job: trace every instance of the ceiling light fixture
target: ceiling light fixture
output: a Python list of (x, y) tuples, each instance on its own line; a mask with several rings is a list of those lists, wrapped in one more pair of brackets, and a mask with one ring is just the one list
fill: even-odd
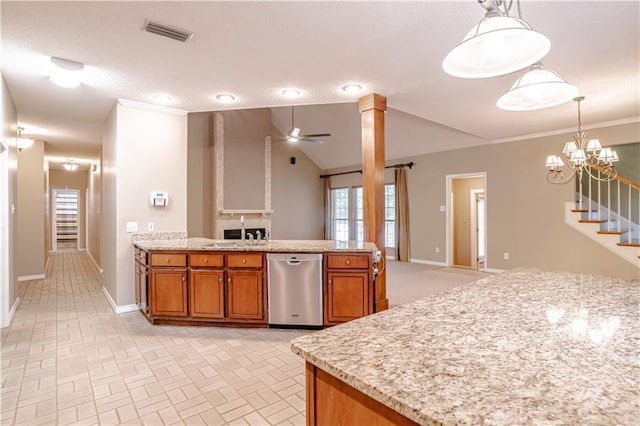
[(172, 102), (173, 100), (173, 98), (171, 96), (163, 94), (157, 94), (159, 95), (154, 95), (153, 98), (156, 102), (164, 104), (168, 104)]
[(227, 103), (233, 102), (235, 101), (235, 97), (233, 95), (227, 94), (218, 94), (217, 96), (216, 94), (216, 99), (222, 102)]
[(565, 80), (555, 71), (544, 69), (542, 63), (538, 62), (530, 67), (530, 69), (516, 81), (509, 91), (502, 95), (497, 102), (497, 106), (503, 110), (514, 111), (525, 111), (534, 110), (556, 106), (574, 99), (579, 94), (579, 89)]
[(283, 95), (290, 98), (294, 98), (299, 96), (301, 95), (301, 91), (297, 89), (284, 89), (282, 92)]
[(348, 84), (342, 87), (342, 89), (343, 91), (351, 94), (360, 92), (362, 90), (362, 86), (358, 84), (352, 83), (354, 84)]
[(16, 142), (16, 146), (18, 150), (18, 151), (22, 151), (22, 149), (31, 147), (34, 143), (34, 139), (25, 137), (22, 137), (22, 133), (25, 129), (23, 127), (19, 127), (17, 128), (18, 132), (18, 136)]
[(583, 172), (586, 171), (590, 177), (596, 180), (606, 182), (611, 181), (616, 178), (617, 172), (613, 163), (619, 160), (617, 153), (610, 148), (602, 148), (598, 139), (587, 140), (587, 132), (581, 131), (581, 117), (580, 102), (584, 100), (584, 96), (580, 96), (573, 99), (578, 105), (578, 132), (572, 136), (574, 140), (565, 144), (563, 151), (568, 160), (568, 166), (572, 171), (568, 176), (564, 176), (563, 169), (565, 165), (561, 158), (556, 155), (549, 155), (546, 160), (546, 166), (549, 171), (547, 175), (547, 179), (550, 183), (557, 184), (565, 184), (571, 181), (576, 175), (581, 182)]
[(84, 64), (56, 57), (51, 57), (50, 78), (51, 81), (60, 86), (67, 88), (72, 88), (80, 85), (84, 68)]
[(541, 60), (549, 52), (551, 44), (548, 38), (542, 34), (535, 31), (520, 16), (520, 1), (516, 0), (518, 11), (518, 18), (509, 16), (509, 10), (513, 2), (505, 0), (477, 0), (487, 11), (484, 17), (445, 58), (442, 64), (443, 70), (452, 76), (464, 78), (482, 78), (500, 76), (523, 69)]
[(65, 169), (69, 171), (74, 171), (78, 168), (78, 164), (76, 164), (74, 160), (70, 159), (68, 159), (67, 162), (63, 163), (64, 170)]

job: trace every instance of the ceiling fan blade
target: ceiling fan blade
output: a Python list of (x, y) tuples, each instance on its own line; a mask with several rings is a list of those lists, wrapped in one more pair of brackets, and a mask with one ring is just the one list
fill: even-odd
[(331, 133), (321, 133), (319, 134), (307, 134), (299, 135), (299, 137), (309, 138), (326, 137), (330, 137), (331, 135)]
[(318, 144), (322, 144), (325, 142), (322, 140), (309, 138), (303, 137), (298, 138), (299, 141), (309, 142)]

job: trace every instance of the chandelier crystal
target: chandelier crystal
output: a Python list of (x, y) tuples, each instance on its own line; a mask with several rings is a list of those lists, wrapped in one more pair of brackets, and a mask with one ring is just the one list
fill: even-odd
[(581, 117), (580, 102), (585, 99), (583, 95), (573, 99), (578, 105), (578, 132), (572, 136), (574, 140), (566, 143), (562, 151), (567, 160), (567, 166), (570, 172), (565, 176), (564, 170), (565, 164), (561, 157), (557, 155), (548, 155), (545, 164), (548, 170), (547, 181), (554, 184), (566, 184), (576, 176), (581, 180), (584, 171), (592, 178), (596, 180), (606, 182), (611, 181), (617, 177), (617, 172), (614, 165), (619, 159), (617, 153), (609, 147), (602, 148), (599, 139), (587, 139), (587, 132), (581, 131)]

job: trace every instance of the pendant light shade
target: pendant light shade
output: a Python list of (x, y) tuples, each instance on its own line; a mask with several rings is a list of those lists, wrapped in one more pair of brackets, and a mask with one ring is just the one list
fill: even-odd
[(444, 71), (452, 76), (464, 78), (485, 78), (503, 75), (523, 69), (537, 62), (545, 56), (550, 49), (551, 44), (548, 38), (542, 34), (535, 31), (524, 21), (514, 17), (504, 16), (496, 9), (490, 9), (485, 16), (445, 58), (442, 65)]
[(497, 102), (497, 106), (503, 110), (516, 111), (526, 111), (552, 107), (569, 101), (578, 95), (579, 89), (566, 81), (559, 74), (554, 71), (544, 69), (539, 62), (531, 67), (528, 71), (517, 80), (508, 92), (501, 96)]

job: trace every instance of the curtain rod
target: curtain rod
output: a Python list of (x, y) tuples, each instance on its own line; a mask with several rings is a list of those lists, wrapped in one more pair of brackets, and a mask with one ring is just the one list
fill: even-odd
[[(320, 175), (320, 178), (324, 179), (333, 176), (349, 174), (356, 173), (362, 173), (362, 170), (356, 170), (354, 171), (343, 172), (337, 173)], [(410, 163), (398, 164), (384, 167), (386, 168), (384, 169), (395, 168), (400, 168), (407, 167), (411, 170), (414, 165), (414, 162), (408, 162)]]

